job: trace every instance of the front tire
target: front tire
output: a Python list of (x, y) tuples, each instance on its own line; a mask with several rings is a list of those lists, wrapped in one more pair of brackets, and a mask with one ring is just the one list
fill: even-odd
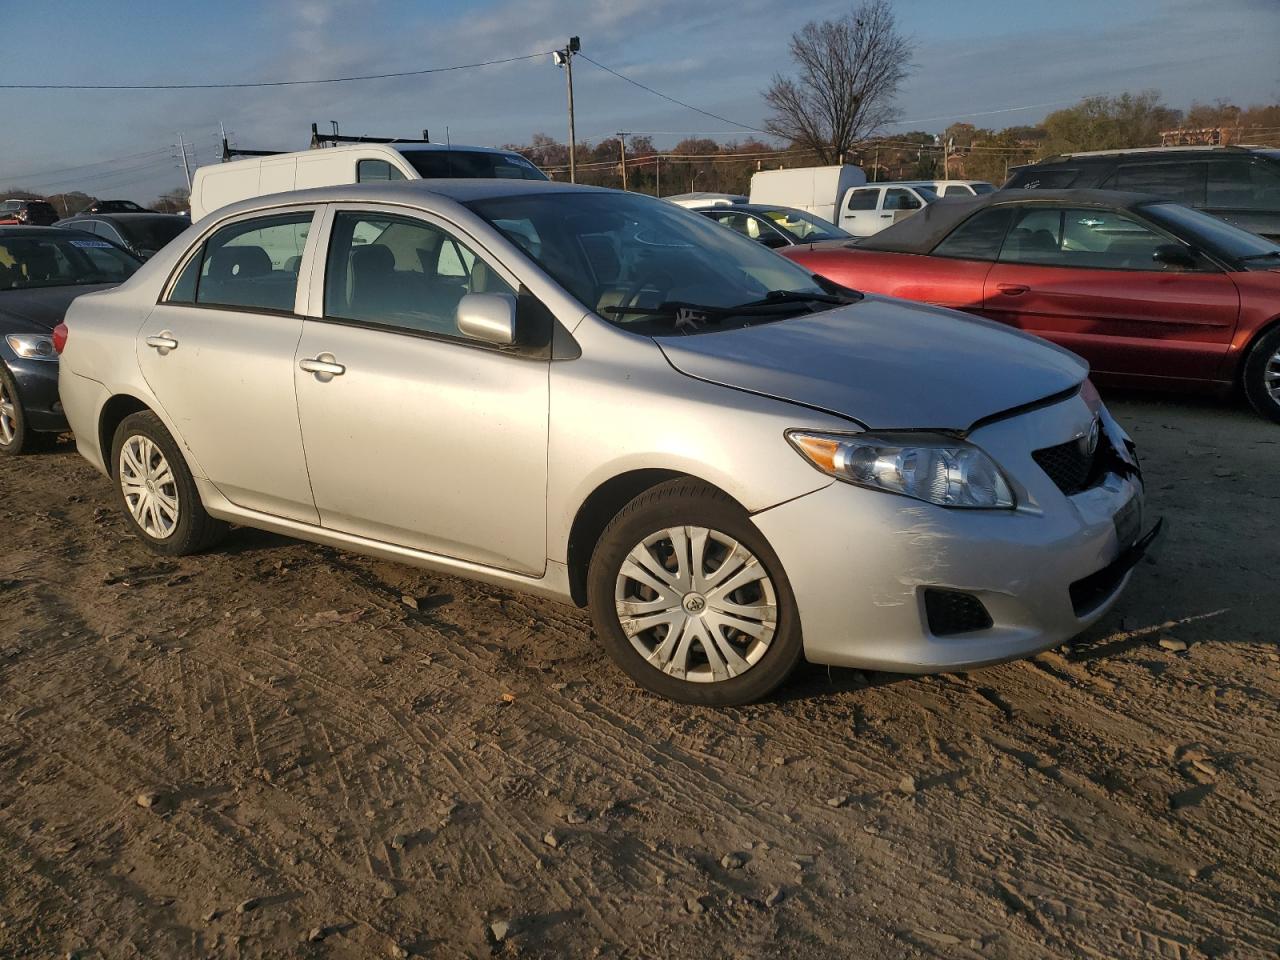
[(33, 451), (48, 443), (48, 435), (38, 433), (30, 429), (18, 390), (16, 382), (4, 365), (0, 362), (0, 456), (7, 455), (14, 456)]
[(1280, 422), (1280, 325), (1259, 339), (1245, 360), (1242, 379), (1245, 393), (1251, 404), (1259, 414), (1275, 422)]
[(802, 655), (802, 639), (794, 596), (776, 554), (742, 508), (725, 494), (695, 480), (671, 480), (632, 499), (605, 529), (594, 551), (588, 574), (588, 603), (595, 627), (610, 657), (642, 687), (678, 702), (717, 706), (738, 705), (764, 698), (783, 682)]
[(152, 552), (168, 556), (179, 556), (198, 552), (208, 548), (226, 533), (226, 524), (211, 517), (204, 508), (189, 469), (176, 443), (157, 416), (149, 411), (141, 411), (124, 418), (115, 432), (112, 447), (112, 467), (118, 500), (132, 531)]

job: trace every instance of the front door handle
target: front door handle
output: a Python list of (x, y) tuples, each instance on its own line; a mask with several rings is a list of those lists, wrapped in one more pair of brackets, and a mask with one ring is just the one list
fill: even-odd
[(1016, 296), (1024, 294), (1028, 292), (1030, 288), (1026, 285), (1009, 283), (998, 283), (997, 288), (1001, 293), (1012, 296)]
[(333, 354), (329, 353), (321, 353), (317, 357), (299, 360), (299, 367), (304, 371), (314, 374), (317, 380), (321, 382), (328, 382), (335, 376), (343, 375), (346, 369), (344, 365), (337, 363)]
[(891, 213), (882, 213), (880, 218), (892, 218), (893, 214)]
[(147, 337), (145, 341), (148, 346), (158, 350), (161, 356), (167, 355), (171, 351), (175, 349), (179, 346), (178, 340), (173, 337), (171, 331), (165, 330), (158, 335), (151, 336)]

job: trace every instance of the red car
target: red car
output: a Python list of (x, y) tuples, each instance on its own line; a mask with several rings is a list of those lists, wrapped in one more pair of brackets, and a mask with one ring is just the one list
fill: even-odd
[(1099, 382), (1227, 391), (1239, 384), (1259, 413), (1280, 423), (1280, 245), (1182, 205), (1136, 194), (1090, 190), (999, 192), (974, 199), (942, 200), (870, 238), (789, 247), (779, 252), (836, 283), (856, 289), (964, 310), (1044, 337), (1086, 358)]

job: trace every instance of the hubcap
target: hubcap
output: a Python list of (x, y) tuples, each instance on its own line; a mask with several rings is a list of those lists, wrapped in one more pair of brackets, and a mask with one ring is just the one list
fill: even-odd
[(126, 505), (134, 519), (147, 535), (156, 539), (165, 539), (174, 532), (179, 518), (179, 499), (175, 477), (160, 448), (149, 437), (135, 435), (128, 438), (121, 450), (118, 475)]
[(11, 397), (7, 385), (0, 380), (0, 444), (7, 446), (13, 443), (17, 429), (17, 414), (15, 400)]
[(615, 586), (615, 605), (621, 627), (635, 649), (652, 667), (679, 679), (695, 682), (723, 681), (744, 673), (762, 659), (776, 632), (776, 591), (762, 563), (746, 546), (720, 532), (703, 527), (683, 526), (659, 530), (632, 548), (623, 561)]
[(1263, 373), (1264, 385), (1271, 399), (1276, 403), (1280, 403), (1280, 349), (1278, 349), (1267, 362)]

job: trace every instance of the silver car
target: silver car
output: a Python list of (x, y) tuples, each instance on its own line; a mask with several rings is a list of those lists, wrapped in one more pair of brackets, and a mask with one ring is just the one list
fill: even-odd
[(112, 480), (132, 531), (156, 553), (179, 556), (208, 548), (234, 522), (588, 606), (605, 650), (638, 684), (675, 699), (702, 704), (738, 704), (768, 695), (802, 657), (821, 663), (911, 672), (964, 669), (1026, 655), (1074, 636), (1113, 605), (1143, 549), (1142, 485), (1132, 446), (1086, 379), (1086, 365), (1071, 353), (980, 319), (841, 289), (699, 215), (644, 196), (554, 183), (451, 180), (343, 186), (257, 198), (221, 209), (190, 228), (117, 289), (77, 299), (61, 332), (61, 397), (81, 454)]

